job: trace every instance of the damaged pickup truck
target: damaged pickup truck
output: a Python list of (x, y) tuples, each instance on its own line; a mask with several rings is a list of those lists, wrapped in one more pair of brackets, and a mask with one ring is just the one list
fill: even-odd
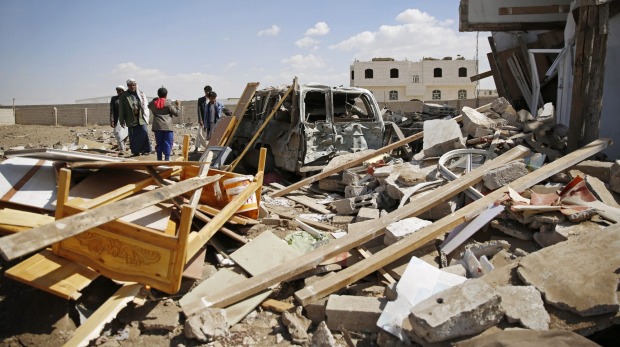
[[(317, 84), (306, 84), (298, 85), (295, 81), (293, 89), (282, 103), (252, 147), (255, 152), (261, 147), (267, 147), (269, 155), (267, 162), (267, 170), (275, 168), (298, 174), (320, 170), (333, 157), (341, 154), (381, 148), (384, 141), (385, 127), (379, 106), (372, 93), (366, 89), (347, 87), (333, 87)], [(240, 123), (231, 143), (233, 154), (239, 155), (263, 123), (291, 86), (282, 86), (269, 88), (257, 91)], [(256, 162), (250, 154), (243, 159), (251, 159), (247, 162)]]

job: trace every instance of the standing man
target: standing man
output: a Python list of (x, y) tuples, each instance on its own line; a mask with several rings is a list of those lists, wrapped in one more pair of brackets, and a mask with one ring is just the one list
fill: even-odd
[(204, 89), (205, 96), (198, 98), (197, 107), (197, 112), (199, 127), (195, 143), (195, 148), (194, 153), (198, 152), (200, 146), (203, 145), (206, 150), (207, 145), (206, 140), (207, 140), (207, 136), (204, 123), (205, 114), (206, 106), (209, 101), (208, 96), (212, 90), (212, 86), (206, 85)]
[(214, 91), (211, 91), (208, 95), (209, 102), (206, 106), (205, 111), (205, 117), (203, 120), (205, 127), (207, 135), (207, 139), (210, 140), (214, 129), (217, 122), (221, 117), (224, 110), (224, 105), (220, 102), (216, 100), (218, 94)]
[(152, 129), (155, 135), (157, 160), (162, 160), (162, 155), (165, 160), (169, 162), (173, 144), (174, 124), (173, 126), (172, 116), (178, 116), (179, 107), (180, 103), (177, 99), (174, 103), (167, 99), (168, 92), (166, 88), (162, 87), (157, 90), (158, 97), (149, 103), (149, 108), (153, 116)]
[(127, 125), (130, 143), (130, 149), (133, 156), (144, 155), (148, 154), (152, 151), (147, 126), (149, 123), (149, 115), (148, 102), (145, 94), (139, 90), (135, 79), (131, 78), (126, 81), (128, 89), (119, 96), (119, 122), (123, 128)]
[(110, 101), (110, 124), (113, 129), (113, 133), (115, 138), (117, 142), (119, 153), (122, 155), (125, 150), (125, 144), (124, 142), (128, 135), (127, 133), (127, 129), (121, 126), (118, 121), (119, 115), (119, 96), (125, 91), (125, 87), (121, 85), (116, 87), (116, 91), (117, 95), (112, 97)]

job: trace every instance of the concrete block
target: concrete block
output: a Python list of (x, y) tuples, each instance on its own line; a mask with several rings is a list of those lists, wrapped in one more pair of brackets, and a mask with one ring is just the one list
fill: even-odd
[(505, 98), (504, 97), (500, 97), (496, 99), (491, 103), (490, 108), (494, 111), (500, 114), (506, 111), (509, 107), (512, 108), (512, 106), (509, 101)]
[(423, 129), (425, 135), (423, 141), (423, 149), (425, 157), (433, 157), (440, 156), (449, 151), (455, 149), (455, 142), (461, 144), (459, 145), (464, 146), (464, 140), (462, 136), (461, 130), (457, 122), (453, 119), (445, 120), (435, 119), (437, 120), (428, 120), (424, 122)]
[(509, 323), (518, 323), (525, 328), (535, 330), (549, 330), (550, 317), (545, 308), (540, 292), (533, 286), (504, 286), (496, 288), (501, 297), (501, 305), (505, 312), (506, 317)]
[(345, 215), (343, 216), (339, 216), (337, 215), (332, 218), (332, 224), (345, 224), (347, 225), (352, 223), (355, 218), (354, 216)]
[(272, 215), (271, 217), (263, 218), (261, 221), (262, 224), (270, 226), (279, 226), (281, 220), (278, 215)]
[(532, 240), (534, 233), (528, 228), (524, 226), (521, 223), (510, 220), (494, 220), (489, 224), (495, 229), (499, 230), (505, 234), (520, 240)]
[(529, 111), (525, 109), (522, 109), (518, 111), (517, 114), (521, 123), (524, 123), (535, 120), (534, 119), (534, 118)]
[(432, 295), (464, 282), (467, 278), (442, 271), (416, 257), (411, 257), (406, 269), (396, 287), (397, 297), (394, 301), (388, 302), (377, 323), (379, 327), (404, 341), (408, 341), (407, 337), (403, 330), (402, 322), (409, 315), (410, 309)]
[(368, 207), (377, 208), (377, 203), (376, 199), (379, 194), (373, 193), (349, 198), (345, 199), (337, 200), (331, 203), (331, 204), (336, 210), (339, 215), (349, 215), (358, 212), (361, 207)]
[(319, 188), (326, 191), (341, 192), (343, 192), (345, 187), (340, 176), (338, 175), (334, 175), (326, 177), (320, 180), (319, 181)]
[(304, 308), (306, 313), (306, 317), (311, 320), (314, 324), (318, 324), (326, 319), (326, 306), (328, 297), (326, 297), (305, 305)]
[(605, 183), (610, 183), (612, 166), (615, 164), (612, 162), (605, 162), (593, 160), (587, 160), (573, 166), (572, 169), (578, 170), (588, 175), (593, 176), (599, 179)]
[(430, 297), (419, 303), (412, 308), (409, 318), (411, 329), (407, 334), (413, 339), (418, 339), (425, 343), (439, 342), (458, 337), (476, 334), (485, 330), (499, 323), (505, 314), (500, 303), (500, 297), (495, 290), (481, 280), (469, 280), (459, 285), (452, 287)]
[(345, 198), (349, 198), (358, 196), (363, 195), (368, 193), (368, 187), (366, 186), (348, 185), (344, 188)]
[(362, 207), (359, 211), (355, 220), (356, 223), (365, 221), (370, 220), (378, 219), (380, 216), (380, 210), (378, 209), (373, 208)]
[(349, 331), (358, 332), (377, 332), (378, 328), (376, 324), (387, 301), (385, 298), (348, 296), (330, 295), (328, 299), (326, 308), (327, 324), (328, 328), (333, 331), (340, 331), (340, 326)]
[(386, 227), (386, 231), (384, 237), (384, 245), (390, 245), (411, 234), (433, 223), (432, 222), (415, 217), (410, 218), (406, 218), (396, 222), (390, 224)]
[(463, 107), (462, 111), (463, 117), (463, 130), (466, 134), (475, 138), (476, 130), (480, 128), (487, 129), (494, 129), (496, 123), (494, 122), (483, 114), (469, 107)]
[(495, 190), (508, 184), (523, 176), (527, 175), (529, 172), (524, 162), (522, 160), (518, 161), (515, 161), (494, 169), (490, 170), (483, 175), (483, 180), (485, 187), (491, 190)]

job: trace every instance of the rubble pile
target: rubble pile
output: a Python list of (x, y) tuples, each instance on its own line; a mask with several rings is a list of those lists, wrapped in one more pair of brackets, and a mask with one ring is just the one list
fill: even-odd
[[(361, 342), (387, 346), (454, 344), (462, 346), (486, 345), (523, 341), (535, 344), (597, 345), (589, 339), (619, 323), (618, 274), (620, 267), (620, 209), (616, 194), (620, 192), (620, 164), (587, 160), (609, 144), (604, 139), (571, 153), (566, 153), (566, 127), (556, 125), (553, 105), (547, 103), (535, 115), (523, 110), (517, 111), (503, 98), (477, 109), (463, 108), (460, 117), (426, 120), (423, 124), (423, 148), (410, 160), (370, 150), (338, 156), (322, 170), (327, 176), (299, 185), (264, 184), (258, 191), (257, 218), (236, 214), (220, 205), (222, 213), (230, 213), (214, 231), (220, 236), (209, 239), (206, 255), (196, 252), (198, 261), (187, 260), (183, 282), (177, 291), (138, 288), (123, 311), (143, 312), (141, 318), (116, 318), (123, 323), (91, 337), (96, 345), (112, 340), (134, 342), (155, 330), (176, 340), (221, 345), (266, 345), (287, 344), (321, 346), (354, 345)], [(208, 222), (190, 228), (189, 243), (196, 228), (201, 232), (219, 218), (216, 211)], [(15, 223), (16, 213), (0, 216), (0, 227)], [(149, 251), (141, 251), (138, 263), (151, 260)], [(181, 204), (190, 202), (192, 196), (176, 195)], [(199, 272), (189, 275), (189, 263), (198, 265)], [(360, 162), (355, 166), (339, 170), (347, 163)]]

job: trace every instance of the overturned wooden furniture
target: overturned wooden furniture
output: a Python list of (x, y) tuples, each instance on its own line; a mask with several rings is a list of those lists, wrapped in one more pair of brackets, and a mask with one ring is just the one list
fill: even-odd
[[(180, 220), (177, 228), (171, 233), (146, 227), (116, 219), (103, 221), (99, 223), (93, 220), (85, 231), (69, 233), (68, 237), (52, 244), (53, 254), (88, 267), (105, 276), (117, 280), (142, 283), (167, 293), (176, 293), (180, 287), (182, 274), (188, 260), (201, 250), (205, 244), (237, 211), (262, 185), (264, 160), (260, 161), (258, 174), (251, 178), (251, 183), (246, 186), (223, 206), (219, 212), (200, 231), (191, 231), (192, 223), (196, 208), (195, 204), (181, 204)], [(56, 222), (52, 223), (55, 233), (62, 233), (63, 222), (103, 207), (111, 208), (122, 206), (123, 200), (116, 201), (118, 197), (103, 198), (87, 201), (77, 198), (68, 200), (68, 193), (72, 171), (64, 169), (59, 176), (58, 203), (56, 214)], [(217, 184), (222, 177), (215, 173), (206, 178), (209, 184)], [(191, 178), (192, 174), (188, 172), (185, 177)], [(227, 173), (232, 177), (242, 175)], [(265, 155), (263, 150), (261, 158)]]

